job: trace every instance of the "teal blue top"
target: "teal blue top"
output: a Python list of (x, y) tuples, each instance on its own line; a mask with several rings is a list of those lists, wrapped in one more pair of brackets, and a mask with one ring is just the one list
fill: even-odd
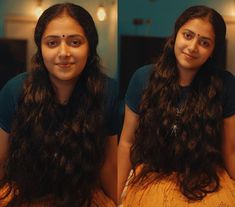
[[(125, 98), (125, 101), (129, 108), (134, 112), (138, 114), (139, 112), (139, 107), (142, 95), (144, 90), (147, 86), (151, 72), (153, 71), (154, 65), (145, 65), (137, 70), (133, 75), (130, 81)], [(223, 80), (224, 84), (223, 95), (222, 93), (223, 101), (223, 117), (225, 118), (235, 114), (235, 78), (230, 72), (223, 70), (221, 70), (221, 76)], [(188, 90), (190, 90), (190, 87), (182, 87), (182, 92), (183, 94), (187, 93)]]
[[(11, 126), (13, 118), (18, 106), (19, 98), (21, 97), (23, 90), (23, 85), (24, 81), (28, 75), (27, 71), (18, 75), (12, 79), (7, 82), (0, 92), (0, 128), (1, 128), (8, 133), (11, 131)], [(113, 79), (109, 78), (108, 77), (107, 86), (105, 92), (105, 104), (104, 102), (105, 110), (105, 115), (104, 113), (106, 125), (108, 133), (109, 136), (117, 134), (118, 128), (117, 118), (118, 108), (118, 88), (116, 83)]]

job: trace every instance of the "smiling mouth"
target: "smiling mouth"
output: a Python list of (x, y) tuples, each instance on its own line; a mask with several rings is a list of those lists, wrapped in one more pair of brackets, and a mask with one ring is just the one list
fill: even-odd
[(67, 68), (71, 67), (74, 63), (57, 63), (56, 65), (62, 68)]
[(184, 55), (185, 56), (188, 58), (193, 59), (197, 59), (197, 56), (194, 56), (184, 52), (182, 52)]

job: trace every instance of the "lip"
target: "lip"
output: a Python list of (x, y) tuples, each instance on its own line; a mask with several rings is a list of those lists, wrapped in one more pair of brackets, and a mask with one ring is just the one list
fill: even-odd
[(74, 63), (56, 63), (57, 66), (63, 68), (67, 68), (71, 67)]
[(183, 55), (188, 58), (193, 59), (197, 59), (197, 56), (191, 55), (187, 53), (183, 52), (182, 53)]

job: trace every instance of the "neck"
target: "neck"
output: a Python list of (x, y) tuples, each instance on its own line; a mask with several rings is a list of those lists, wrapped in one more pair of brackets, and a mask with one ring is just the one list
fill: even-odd
[(76, 82), (71, 83), (70, 81), (57, 81), (53, 80), (52, 83), (54, 90), (55, 91), (58, 103), (62, 104), (63, 105), (67, 104), (69, 100), (75, 86)]
[(189, 86), (196, 75), (198, 71), (199, 70), (193, 69), (179, 69), (179, 85), (182, 86)]

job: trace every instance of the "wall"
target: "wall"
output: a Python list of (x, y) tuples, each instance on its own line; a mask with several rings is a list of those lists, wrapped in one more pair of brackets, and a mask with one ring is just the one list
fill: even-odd
[[(70, 2), (78, 4), (87, 9), (93, 17), (96, 24), (99, 35), (99, 42), (98, 51), (103, 61), (104, 69), (106, 73), (112, 77), (116, 77), (117, 71), (117, 20), (116, 16), (117, 10), (117, 5), (116, 0), (108, 0), (102, 1), (107, 10), (108, 17), (106, 21), (100, 22), (97, 19), (96, 14), (96, 10), (100, 2), (99, 0), (75, 0)], [(17, 16), (21, 17), (26, 16), (34, 16), (34, 9), (36, 5), (36, 0), (22, 0), (18, 1), (12, 0), (0, 0), (0, 37), (5, 37), (6, 29), (4, 23), (7, 16)], [(61, 3), (65, 1), (59, 0), (44, 0), (42, 5), (44, 9), (56, 3)], [(30, 57), (33, 54), (29, 54)]]
[[(118, 34), (119, 36), (123, 34), (134, 35), (157, 36), (164, 37), (171, 34), (174, 22), (180, 13), (186, 8), (193, 5), (203, 4), (214, 8), (219, 11), (222, 15), (227, 16), (235, 15), (235, 0), (229, 0), (173, 0), (118, 0)], [(109, 17), (107, 21), (103, 22), (98, 22), (95, 15), (96, 9), (100, 1), (98, 0), (75, 0), (77, 1), (70, 1), (76, 3), (86, 8), (94, 18), (98, 29), (100, 41), (98, 49), (99, 53), (102, 58), (106, 73), (113, 77), (118, 77), (117, 49), (118, 51), (117, 38), (117, 3), (112, 5), (113, 0), (103, 0), (104, 5), (108, 8), (108, 13)], [(7, 15), (16, 15), (25, 16), (33, 15), (33, 10), (35, 6), (35, 0), (22, 0), (18, 1), (12, 0), (4, 1), (6, 0), (0, 0), (0, 37), (4, 37), (4, 20)], [(234, 37), (228, 47), (228, 69), (235, 74), (235, 63), (234, 59), (235, 53), (233, 48), (235, 48)], [(141, 18), (145, 20), (151, 19), (151, 24), (146, 24), (139, 26), (134, 26), (132, 22), (134, 18)], [(63, 2), (62, 0), (43, 0), (43, 7), (46, 8), (54, 3)], [(235, 37), (235, 28), (234, 23), (230, 23), (228, 30), (232, 35), (229, 36)]]
[[(118, 0), (119, 14), (119, 22), (118, 26), (119, 34), (147, 35), (150, 36), (166, 36), (170, 34), (172, 30), (175, 20), (179, 15), (182, 11), (191, 6), (203, 4), (211, 7), (215, 9), (223, 15), (235, 15), (235, 0), (189, 0), (144, 0)], [(134, 18), (141, 18), (145, 20), (151, 19), (152, 23), (150, 25), (146, 24), (138, 26), (133, 25), (132, 22)]]
[[(233, 0), (172, 0), (127, 0), (118, 0), (119, 15), (119, 19), (118, 29), (119, 35), (132, 35), (151, 36), (155, 36), (164, 37), (169, 36), (172, 32), (173, 27), (175, 20), (179, 15), (182, 11), (191, 6), (196, 5), (206, 5), (215, 9), (219, 12), (224, 16), (232, 16), (234, 22), (227, 25), (229, 34), (227, 35), (230, 37), (228, 51), (227, 50), (228, 55), (227, 60), (228, 70), (235, 74), (235, 63), (234, 59), (235, 53), (235, 45), (234, 41), (235, 33), (235, 1)], [(144, 20), (144, 24), (136, 26), (133, 23), (133, 19), (137, 19), (135, 18)], [(149, 25), (147, 20), (151, 20)]]

